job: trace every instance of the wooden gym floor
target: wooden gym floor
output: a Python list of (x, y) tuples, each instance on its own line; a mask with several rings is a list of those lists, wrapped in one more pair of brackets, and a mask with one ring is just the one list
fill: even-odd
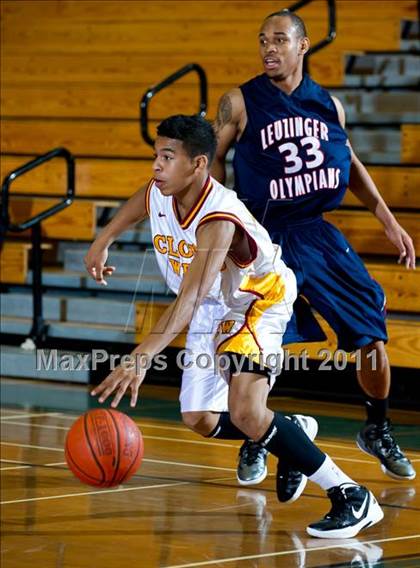
[[(185, 429), (179, 421), (176, 389), (145, 387), (135, 415), (125, 405), (121, 409), (131, 414), (141, 428), (145, 441), (145, 457), (138, 474), (125, 485), (114, 489), (97, 489), (79, 484), (64, 464), (63, 444), (67, 429), (75, 418), (94, 404), (85, 387), (67, 386), (2, 379), (1, 446), (2, 568), (33, 568), (158, 567), (173, 568), (207, 566), (246, 568), (257, 567), (309, 568), (357, 566), (363, 567), (412, 568), (420, 566), (420, 486), (418, 481), (397, 482), (383, 475), (377, 462), (357, 449), (353, 441), (364, 412), (357, 407), (284, 398), (270, 398), (271, 408), (316, 415), (320, 424), (319, 445), (352, 477), (370, 487), (384, 508), (385, 520), (353, 539), (346, 541), (312, 539), (305, 534), (305, 526), (327, 513), (329, 502), (316, 485), (309, 483), (301, 499), (290, 505), (282, 505), (277, 501), (274, 489), (275, 460), (269, 459), (269, 477), (259, 486), (252, 488), (239, 487), (235, 477), (238, 443), (234, 441), (206, 440)], [(420, 412), (394, 412), (391, 417), (398, 426), (398, 439), (420, 471)]]

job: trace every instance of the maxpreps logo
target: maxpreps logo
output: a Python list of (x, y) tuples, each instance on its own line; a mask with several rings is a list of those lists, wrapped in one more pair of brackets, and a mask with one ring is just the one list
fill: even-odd
[[(193, 258), (196, 251), (196, 246), (187, 242), (183, 239), (177, 243), (174, 242), (174, 237), (169, 235), (164, 235), (158, 234), (154, 236), (153, 243), (156, 250), (161, 254), (166, 255), (171, 266), (175, 274), (179, 276), (183, 276), (187, 272), (192, 258)], [(184, 262), (185, 259), (189, 259), (189, 262)]]

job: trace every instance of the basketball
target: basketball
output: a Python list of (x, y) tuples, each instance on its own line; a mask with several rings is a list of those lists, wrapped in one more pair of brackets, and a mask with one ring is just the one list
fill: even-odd
[(141, 432), (133, 420), (125, 414), (113, 409), (96, 409), (88, 412), (78, 418), (71, 427), (67, 435), (65, 445), (65, 459), (72, 473), (83, 483), (99, 487), (110, 487), (117, 486), (130, 479), (139, 467), (143, 457), (144, 447)]

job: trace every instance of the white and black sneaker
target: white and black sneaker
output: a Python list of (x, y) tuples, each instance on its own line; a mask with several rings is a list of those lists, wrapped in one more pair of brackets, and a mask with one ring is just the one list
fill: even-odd
[(377, 501), (371, 492), (364, 487), (356, 484), (345, 483), (331, 489), (326, 492), (332, 503), (332, 507), (328, 514), (318, 522), (310, 524), (307, 528), (307, 533), (312, 536), (320, 538), (351, 538), (355, 536), (362, 530), (369, 527), (383, 519), (383, 512)]
[[(307, 477), (299, 471), (291, 469), (288, 464), (280, 459), (277, 466), (276, 487), (277, 495), (280, 502), (287, 503), (291, 503), (297, 500), (305, 489), (307, 482)], [(294, 423), (302, 429), (312, 442), (315, 438), (318, 431), (318, 423), (313, 417), (301, 415), (293, 415), (290, 417), (285, 417), (291, 419)]]

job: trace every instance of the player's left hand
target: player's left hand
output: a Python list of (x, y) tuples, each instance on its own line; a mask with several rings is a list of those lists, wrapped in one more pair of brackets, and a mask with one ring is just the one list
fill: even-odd
[(124, 366), (118, 366), (97, 386), (91, 391), (91, 395), (94, 396), (99, 395), (99, 402), (102, 403), (115, 391), (115, 395), (111, 404), (111, 407), (116, 408), (127, 390), (130, 389), (131, 395), (130, 406), (135, 407), (138, 397), (138, 391), (146, 375), (146, 369), (141, 368), (139, 369), (124, 368)]
[(398, 262), (399, 264), (405, 261), (405, 267), (408, 269), (416, 269), (416, 260), (415, 251), (412, 238), (410, 236), (397, 222), (392, 227), (386, 228), (385, 233), (387, 237), (396, 247), (399, 250), (400, 254)]

